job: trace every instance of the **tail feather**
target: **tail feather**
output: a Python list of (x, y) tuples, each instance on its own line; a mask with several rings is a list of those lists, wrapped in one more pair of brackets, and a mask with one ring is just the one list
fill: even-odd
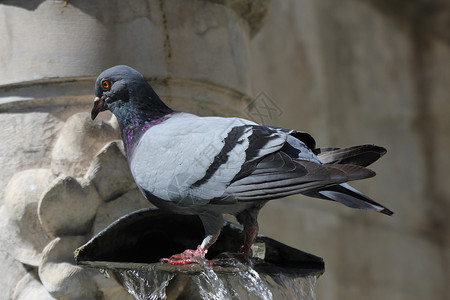
[(357, 165), (365, 167), (371, 164), (377, 160), (387, 152), (385, 148), (379, 146), (373, 145), (362, 145), (346, 148), (320, 148), (314, 149), (314, 152), (323, 163), (328, 164), (350, 164)]
[[(314, 152), (323, 163), (328, 167), (335, 166), (339, 166), (343, 164), (348, 165), (354, 165), (366, 167), (376, 161), (387, 152), (385, 148), (374, 145), (362, 145), (346, 148), (319, 148), (314, 150)], [(309, 196), (338, 202), (352, 208), (371, 210), (377, 211), (387, 215), (393, 215), (392, 211), (361, 193), (347, 183), (342, 183), (340, 184), (328, 186), (305, 194)], [(359, 179), (357, 178), (349, 178), (350, 180)]]
[(371, 199), (360, 192), (348, 184), (343, 182), (342, 184), (330, 186), (314, 191), (305, 193), (305, 195), (309, 196), (338, 202), (352, 208), (362, 209), (369, 210), (374, 210), (387, 215), (391, 215), (394, 213), (387, 208)]

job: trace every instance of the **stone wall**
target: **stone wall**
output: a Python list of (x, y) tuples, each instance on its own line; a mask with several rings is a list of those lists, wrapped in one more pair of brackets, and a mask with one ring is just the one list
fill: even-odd
[(353, 185), (396, 212), (392, 217), (353, 210), (331, 203), (303, 197), (296, 197), (272, 202), (263, 209), (260, 217), (261, 231), (286, 243), (324, 257), (327, 271), (318, 282), (318, 299), (448, 299), (450, 276), (450, 227), (447, 219), (450, 212), (450, 160), (448, 156), (450, 149), (450, 41), (448, 33), (450, 14), (450, 8), (446, 1), (395, 1), (331, 0), (274, 1), (265, 25), (252, 41), (252, 79), (254, 95), (263, 90), (283, 112), (266, 122), (289, 128), (299, 128), (314, 135), (319, 145), (343, 146), (367, 143), (373, 143), (387, 147), (388, 153), (372, 166), (378, 176)]
[(141, 71), (173, 108), (205, 115), (240, 115), (264, 123), (307, 131), (314, 135), (319, 145), (343, 146), (372, 143), (386, 147), (389, 153), (372, 167), (379, 176), (354, 185), (396, 212), (392, 217), (353, 210), (332, 203), (304, 197), (293, 197), (271, 202), (260, 213), (261, 232), (285, 243), (324, 257), (327, 271), (318, 281), (318, 299), (449, 299), (447, 284), (450, 280), (450, 227), (446, 221), (450, 209), (449, 168), (449, 149), (450, 40), (447, 29), (450, 12), (445, 1), (297, 0), (269, 1), (40, 1), (2, 1), (0, 8), (0, 118), (3, 123), (0, 148), (0, 233), (0, 263), (2, 272), (10, 274), (0, 278), (1, 299), (61, 299), (86, 298), (122, 299), (125, 295), (122, 289), (102, 277), (73, 267), (71, 251), (115, 218), (130, 210), (147, 205), (137, 192), (127, 172), (115, 174), (114, 191), (104, 187), (105, 175), (112, 171), (111, 162), (124, 162), (114, 119), (91, 122), (86, 113), (91, 108), (94, 80), (101, 70), (116, 64), (127, 64)]

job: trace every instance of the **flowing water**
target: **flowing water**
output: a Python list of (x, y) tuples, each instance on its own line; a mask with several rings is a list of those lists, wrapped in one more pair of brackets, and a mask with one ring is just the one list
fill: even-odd
[[(205, 264), (193, 271), (168, 271), (160, 268), (156, 265), (143, 269), (115, 270), (114, 273), (118, 280), (122, 282), (129, 292), (136, 300), (177, 299), (234, 299), (238, 300), (255, 299), (267, 300), (272, 299), (292, 299), (315, 300), (315, 286), (318, 275), (307, 275), (303, 276), (282, 274), (277, 273), (271, 274), (259, 273), (250, 267), (235, 262), (234, 266), (218, 269)], [(182, 270), (185, 267), (178, 267), (178, 270)]]

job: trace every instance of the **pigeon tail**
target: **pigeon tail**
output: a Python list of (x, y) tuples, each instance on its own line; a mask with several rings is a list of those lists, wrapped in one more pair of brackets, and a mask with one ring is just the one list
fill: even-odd
[(387, 208), (371, 199), (354, 188), (347, 183), (343, 183), (338, 185), (329, 186), (322, 189), (310, 192), (304, 194), (308, 196), (328, 200), (335, 201), (345, 205), (352, 208), (367, 210), (374, 210), (379, 212), (390, 216), (394, 213)]
[(313, 151), (321, 161), (326, 164), (351, 164), (366, 167), (368, 166), (377, 160), (387, 152), (385, 148), (379, 146), (373, 145), (361, 145), (345, 148), (337, 148), (331, 147), (314, 149)]

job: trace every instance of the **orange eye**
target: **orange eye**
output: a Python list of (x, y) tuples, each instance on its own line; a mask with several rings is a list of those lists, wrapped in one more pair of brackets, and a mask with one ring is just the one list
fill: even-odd
[(109, 89), (111, 85), (109, 80), (102, 80), (101, 84), (103, 88), (107, 90), (108, 89)]

